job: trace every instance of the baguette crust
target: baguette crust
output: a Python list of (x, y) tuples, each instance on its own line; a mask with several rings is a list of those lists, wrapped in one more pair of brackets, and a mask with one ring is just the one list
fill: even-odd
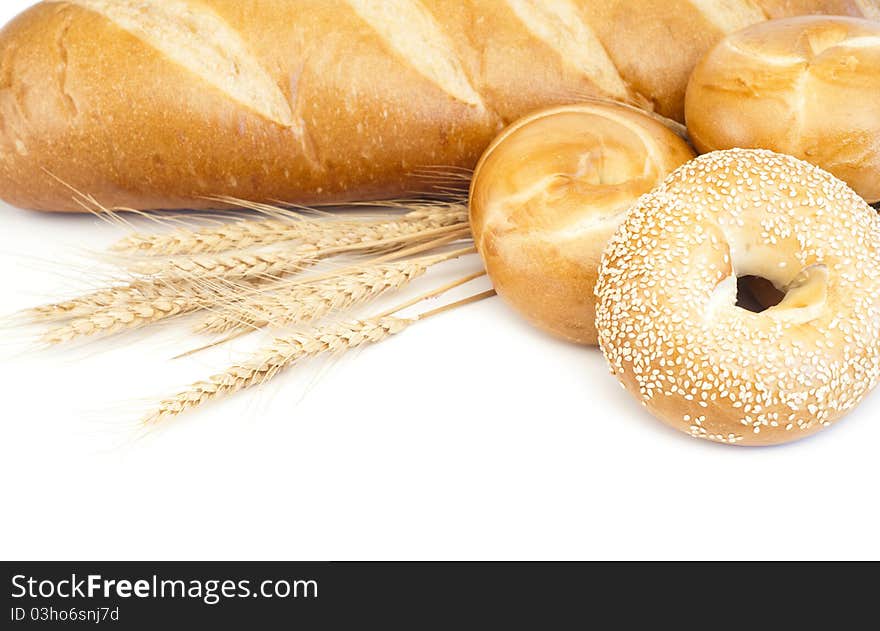
[(584, 3), (585, 10), (622, 75), (631, 82), (635, 90), (649, 98), (656, 112), (682, 122), (684, 96), (689, 74), (702, 55), (729, 32), (764, 19), (764, 13), (750, 2), (728, 2), (724, 0), (648, 0), (639, 3), (637, 11), (627, 0), (596, 0)]
[[(634, 12), (620, 0), (134, 0), (57, 0), (34, 5), (0, 31), (0, 197), (16, 206), (55, 211), (82, 210), (67, 184), (107, 205), (143, 209), (216, 207), (207, 195), (314, 204), (405, 195), (427, 187), (413, 173), (426, 166), (471, 168), (499, 129), (533, 109), (599, 96), (649, 106), (680, 119), (687, 75), (699, 55), (732, 28), (764, 16), (750, 0), (677, 0), (673, 3), (647, 0)], [(862, 0), (855, 4), (876, 7), (879, 0)]]

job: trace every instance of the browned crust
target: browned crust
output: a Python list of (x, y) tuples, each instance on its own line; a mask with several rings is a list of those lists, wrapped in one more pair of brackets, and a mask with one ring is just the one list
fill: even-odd
[(721, 42), (702, 60), (693, 73), (687, 95), (687, 123), (694, 145), (702, 152), (734, 147), (765, 148), (793, 155), (818, 165), (844, 180), (869, 202), (880, 201), (880, 29), (880, 22), (854, 18), (816, 16), (786, 19), (758, 25), (732, 35)]
[(597, 343), (594, 288), (604, 246), (631, 204), (695, 154), (686, 142), (656, 117), (609, 101), (551, 108), (531, 114), (503, 131), (487, 150), (475, 171), (471, 189), (470, 215), (475, 242), (494, 285), (500, 296), (532, 324), (563, 339), (593, 346)]
[[(601, 345), (613, 373), (646, 408), (669, 426), (699, 438), (737, 445), (771, 445), (798, 440), (833, 424), (858, 404), (880, 379), (880, 230), (874, 211), (839, 179), (801, 160), (767, 151), (737, 149), (706, 154), (684, 165), (632, 209), (605, 251), (597, 285), (597, 323)], [(736, 276), (761, 276), (790, 291), (781, 304), (758, 315), (736, 306)], [(820, 281), (805, 293), (798, 293), (803, 277)]]
[[(423, 166), (470, 168), (501, 127), (534, 109), (600, 95), (656, 106), (661, 113), (680, 119), (686, 79), (698, 56), (726, 32), (716, 22), (712, 2), (646, 0), (633, 12), (620, 0), (571, 0), (577, 23), (598, 41), (595, 69), (607, 54), (624, 89), (608, 95), (616, 80), (598, 85), (586, 62), (569, 59), (571, 48), (554, 44), (554, 32), (540, 38), (535, 24), (526, 25), (507, 1), (431, 0), (404, 3), (430, 14), (424, 25), (398, 24), (398, 33), (415, 28), (433, 29), (449, 44), (445, 69), (456, 67), (480, 101), (473, 103), (431, 76), (430, 64), (392, 42), (343, 0), (202, 0), (191, 7), (213, 14), (240, 37), (251, 61), (265, 73), (288, 105), (293, 124), (284, 124), (230, 97), (213, 78), (175, 63), (165, 52), (98, 13), (69, 0), (38, 3), (4, 27), (0, 39), (0, 198), (18, 206), (46, 210), (82, 211), (61, 180), (109, 205), (139, 208), (196, 208), (215, 205), (202, 197), (224, 195), (262, 201), (278, 199), (301, 203), (323, 203), (406, 195), (427, 185), (411, 173)], [(746, 15), (754, 15), (754, 3), (744, 0), (739, 5)], [(773, 10), (803, 11), (805, 3)], [(170, 6), (172, 1), (150, 0), (156, 6)]]

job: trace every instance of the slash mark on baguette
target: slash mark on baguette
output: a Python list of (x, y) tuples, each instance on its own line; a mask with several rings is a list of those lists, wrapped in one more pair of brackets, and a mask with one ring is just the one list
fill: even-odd
[(68, 73), (68, 64), (69, 58), (67, 44), (67, 36), (71, 27), (71, 22), (68, 16), (68, 20), (58, 35), (57, 43), (60, 61), (58, 72), (59, 72), (59, 88), (69, 112), (73, 116), (78, 115), (78, 108), (75, 100), (68, 89), (67, 83)]
[(766, 20), (767, 16), (761, 8), (749, 0), (689, 0), (691, 5), (709, 22), (718, 28), (724, 33), (729, 33)]
[(195, 74), (237, 102), (267, 119), (297, 132), (301, 130), (282, 91), (251, 53), (238, 33), (219, 16), (200, 4), (192, 4), (179, 0), (69, 0), (70, 3), (102, 15), (111, 22), (159, 51), (171, 60)]
[(485, 106), (480, 96), (471, 84), (453, 47), (432, 15), (416, 0), (347, 0), (350, 6), (386, 43), (395, 52), (415, 70), (458, 101), (483, 109)]
[(584, 75), (605, 93), (615, 98), (625, 100), (628, 94), (627, 87), (605, 49), (590, 27), (583, 19), (579, 8), (570, 0), (506, 0), (509, 7), (529, 32), (556, 52), (563, 61)]

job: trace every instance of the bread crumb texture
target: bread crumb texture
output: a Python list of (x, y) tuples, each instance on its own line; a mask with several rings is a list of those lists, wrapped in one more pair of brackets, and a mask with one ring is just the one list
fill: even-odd
[[(678, 169), (655, 191), (641, 198), (615, 234), (604, 255), (596, 290), (599, 340), (612, 372), (648, 409), (666, 423), (696, 437), (729, 444), (776, 444), (798, 439), (830, 425), (858, 404), (877, 383), (880, 367), (880, 221), (871, 208), (839, 179), (803, 161), (768, 151), (735, 149), (706, 154)], [(758, 314), (736, 306), (736, 277), (747, 275), (763, 276), (788, 294), (781, 304)]]

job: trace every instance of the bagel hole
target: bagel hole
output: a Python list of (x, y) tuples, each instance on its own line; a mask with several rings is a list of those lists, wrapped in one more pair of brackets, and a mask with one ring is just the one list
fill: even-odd
[(761, 313), (781, 303), (786, 294), (775, 287), (773, 283), (767, 279), (759, 276), (746, 275), (737, 278), (737, 297), (736, 306), (754, 313)]

